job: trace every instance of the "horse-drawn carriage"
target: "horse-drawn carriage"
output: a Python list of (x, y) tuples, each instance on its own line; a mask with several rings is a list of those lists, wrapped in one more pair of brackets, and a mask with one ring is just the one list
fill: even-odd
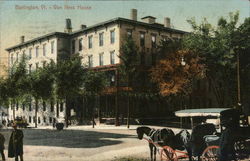
[[(175, 135), (171, 129), (167, 129), (155, 130), (148, 127), (141, 127), (137, 128), (138, 139), (142, 139), (144, 134), (148, 137), (144, 138), (149, 142), (149, 144), (151, 155), (151, 160), (156, 160), (156, 151), (158, 150), (161, 160), (175, 161), (180, 160), (196, 160), (214, 161), (218, 160), (219, 156), (224, 156), (219, 159), (227, 161), (232, 160), (249, 159), (250, 155), (250, 126), (243, 126), (239, 123), (240, 121), (240, 113), (235, 109), (195, 109), (197, 110), (177, 111), (175, 114), (180, 117), (190, 117), (192, 118), (198, 116), (214, 118), (215, 116), (219, 118), (221, 130), (218, 130), (222, 133), (218, 133), (215, 125), (210, 123), (200, 124), (192, 128), (192, 133), (190, 134), (188, 130), (182, 130)], [(225, 157), (226, 154), (230, 157)], [(191, 121), (192, 125), (194, 123)]]

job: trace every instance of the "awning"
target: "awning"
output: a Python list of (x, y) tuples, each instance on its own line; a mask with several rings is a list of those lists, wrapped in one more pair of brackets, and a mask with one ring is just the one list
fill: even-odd
[(180, 110), (175, 112), (175, 115), (179, 117), (190, 117), (203, 116), (201, 117), (214, 116), (218, 117), (220, 116), (220, 112), (226, 110), (231, 109), (229, 108), (204, 108), (200, 109), (190, 109)]

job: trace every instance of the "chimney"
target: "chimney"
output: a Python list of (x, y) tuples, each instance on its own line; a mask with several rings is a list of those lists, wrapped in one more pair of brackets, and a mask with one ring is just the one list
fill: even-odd
[(72, 31), (71, 19), (66, 19), (66, 23), (65, 30), (63, 30), (67, 33), (71, 33)]
[(80, 29), (84, 29), (88, 27), (87, 26), (83, 24), (81, 24), (80, 27)]
[(164, 27), (170, 28), (171, 27), (170, 24), (170, 18), (169, 17), (165, 17), (164, 20)]
[(131, 9), (130, 16), (131, 20), (137, 21), (137, 9)]
[(24, 36), (20, 36), (20, 41), (21, 45), (23, 42), (24, 44), (25, 38)]
[(154, 24), (155, 22), (155, 20), (156, 18), (152, 16), (147, 16), (142, 18), (141, 18), (143, 22), (151, 24)]

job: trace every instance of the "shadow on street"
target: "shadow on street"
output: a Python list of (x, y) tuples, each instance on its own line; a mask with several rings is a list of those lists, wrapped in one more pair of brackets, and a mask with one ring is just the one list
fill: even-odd
[[(122, 134), (111, 133), (105, 132), (85, 130), (64, 130), (60, 131), (48, 129), (23, 129), (24, 137), (24, 146), (26, 145), (41, 146), (53, 146), (57, 147), (76, 148), (94, 148), (112, 145), (123, 143), (122, 142), (120, 138), (131, 138), (136, 137), (132, 135)], [(5, 136), (6, 141), (5, 142), (5, 148), (7, 148), (11, 132), (12, 131), (8, 129), (1, 129), (1, 133)]]

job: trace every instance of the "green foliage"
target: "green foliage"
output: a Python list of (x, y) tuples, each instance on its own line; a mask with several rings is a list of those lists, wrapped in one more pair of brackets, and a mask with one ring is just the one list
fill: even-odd
[(121, 63), (119, 67), (119, 71), (121, 75), (121, 79), (122, 79), (129, 82), (134, 79), (137, 73), (138, 73), (137, 68), (139, 64), (140, 55), (138, 51), (138, 48), (132, 38), (128, 37), (124, 42), (121, 47), (121, 53), (119, 56), (120, 60), (121, 58)]
[(86, 72), (84, 80), (84, 88), (86, 93), (84, 94), (91, 95), (99, 95), (102, 91), (108, 84), (108, 82), (107, 77), (104, 72), (101, 72), (93, 71), (90, 70)]
[(192, 50), (199, 54), (203, 61), (206, 65), (207, 69), (206, 75), (212, 82), (213, 89), (215, 93), (218, 103), (222, 106), (225, 102), (225, 96), (228, 95), (231, 100), (235, 100), (237, 91), (236, 78), (236, 58), (237, 54), (242, 55), (246, 49), (250, 47), (249, 38), (249, 19), (246, 19), (245, 22), (238, 27), (239, 12), (235, 13), (230, 13), (228, 18), (223, 17), (219, 19), (216, 27), (214, 27), (210, 24), (204, 19), (202, 23), (198, 25), (196, 24), (194, 19), (188, 21), (193, 28), (193, 32), (185, 36), (183, 40), (183, 46), (188, 49)]
[(81, 61), (83, 59), (77, 54), (76, 54), (69, 57), (64, 57), (64, 59), (61, 59), (57, 62), (54, 75), (55, 75), (55, 79), (56, 85), (55, 84), (56, 90), (56, 94), (59, 99), (64, 99), (67, 97), (72, 98), (80, 93), (83, 86), (85, 71)]
[(29, 88), (30, 95), (34, 97), (36, 100), (41, 99), (45, 100), (52, 99), (54, 95), (54, 88), (55, 78), (53, 74), (55, 70), (55, 66), (54, 62), (51, 61), (51, 63), (47, 65), (42, 68), (39, 68), (29, 74), (28, 78), (30, 83), (29, 84)]
[(27, 75), (26, 60), (23, 56), (21, 59), (21, 60), (14, 65), (13, 66), (10, 70), (9, 76), (5, 81), (5, 85), (8, 90), (6, 94), (6, 97), (10, 99), (8, 100), (17, 101), (22, 100), (28, 93), (29, 92), (27, 87), (29, 84), (29, 80), (28, 82)]

